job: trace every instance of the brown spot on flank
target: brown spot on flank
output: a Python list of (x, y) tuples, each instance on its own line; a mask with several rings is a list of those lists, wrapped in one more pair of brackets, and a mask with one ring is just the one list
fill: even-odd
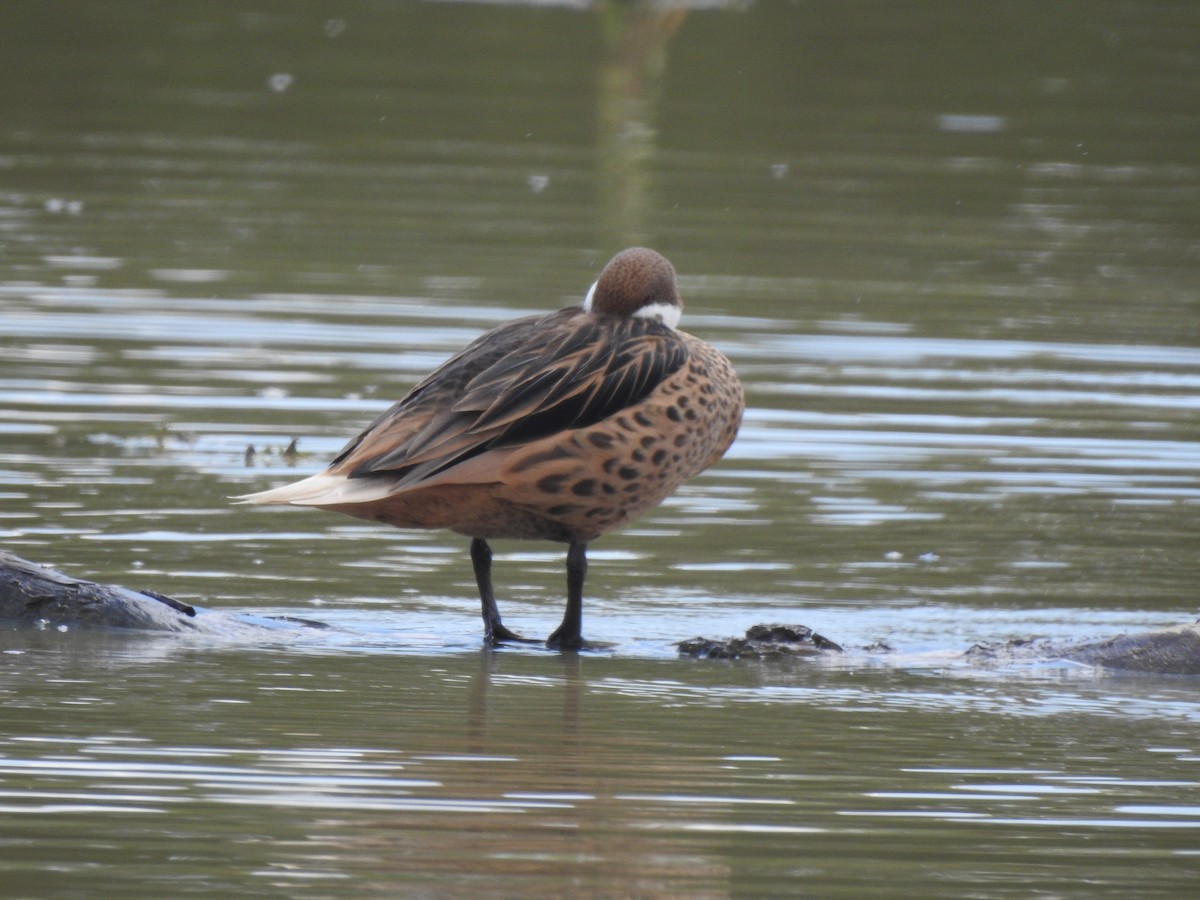
[(543, 477), (537, 483), (538, 489), (546, 493), (553, 494), (560, 493), (568, 476), (560, 474)]

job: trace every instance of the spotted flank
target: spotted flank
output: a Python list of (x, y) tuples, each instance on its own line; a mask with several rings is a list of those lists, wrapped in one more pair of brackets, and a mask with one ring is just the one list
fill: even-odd
[(729, 361), (712, 346), (677, 329), (682, 308), (671, 263), (653, 250), (631, 247), (610, 260), (581, 306), (512, 321), (489, 331), (441, 366), (346, 445), (325, 471), (293, 484), (238, 498), (248, 503), (314, 506), (403, 528), (445, 528), (472, 538), (471, 554), (481, 596), (486, 639), (490, 641), (524, 640), (503, 626), (492, 591), (488, 538), (525, 538), (568, 543), (568, 598), (563, 622), (546, 645), (567, 650), (587, 646), (581, 635), (581, 607), (587, 543), (653, 509), (682, 484), (720, 459), (736, 436), (744, 406), (743, 390)]

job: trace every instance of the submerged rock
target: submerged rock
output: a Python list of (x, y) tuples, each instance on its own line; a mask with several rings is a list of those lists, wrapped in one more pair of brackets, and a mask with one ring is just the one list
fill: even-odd
[[(1116, 671), (1162, 675), (1200, 675), (1200, 622), (1155, 631), (1094, 640), (1030, 639), (980, 643), (963, 652), (942, 654), (942, 665), (956, 663), (989, 668), (1011, 666), (1050, 665), (1066, 661)], [(743, 637), (719, 639), (699, 637), (677, 643), (680, 656), (717, 659), (770, 659), (816, 657), (829, 652), (844, 654), (851, 661), (857, 654), (884, 662), (897, 651), (885, 644), (847, 650), (805, 626), (764, 624), (751, 627)], [(900, 655), (891, 657), (895, 665), (904, 665), (913, 658)]]
[(78, 579), (0, 550), (0, 623), (18, 627), (94, 630), (125, 629), (158, 632), (193, 633), (243, 637), (288, 627), (326, 627), (319, 623), (302, 620), (237, 614), (191, 606), (154, 591), (137, 590)]
[(698, 637), (677, 643), (680, 655), (698, 658), (736, 659), (760, 659), (811, 656), (827, 651), (836, 652), (843, 651), (840, 646), (803, 625), (760, 624), (750, 627), (743, 638), (713, 639)]
[(193, 607), (155, 592), (140, 592), (119, 586), (102, 584), (74, 578), (0, 550), (0, 619), (18, 624), (48, 626), (127, 628), (167, 631), (193, 631), (196, 611)]
[(1122, 634), (1111, 638), (1089, 641), (1019, 640), (975, 645), (966, 652), (965, 659), (974, 664), (991, 666), (1063, 660), (1130, 672), (1176, 675), (1200, 675), (1200, 623), (1191, 623), (1157, 631), (1135, 634)]

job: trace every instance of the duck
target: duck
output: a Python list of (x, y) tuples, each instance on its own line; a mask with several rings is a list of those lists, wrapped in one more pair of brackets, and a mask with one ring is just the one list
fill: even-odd
[(470, 539), (470, 556), (480, 597), (485, 643), (532, 642), (504, 626), (493, 589), (491, 540), (516, 538), (566, 543), (566, 604), (562, 622), (543, 643), (550, 649), (574, 651), (596, 647), (582, 637), (582, 605), (589, 543), (637, 519), (724, 456), (737, 435), (745, 405), (744, 391), (730, 360), (712, 345), (678, 329), (683, 307), (673, 265), (654, 249), (632, 246), (610, 259), (580, 304), (547, 314), (520, 317), (490, 330), (445, 362), (346, 444), (324, 471), (287, 485), (234, 498), (244, 503), (315, 507), (404, 529), (446, 529)]

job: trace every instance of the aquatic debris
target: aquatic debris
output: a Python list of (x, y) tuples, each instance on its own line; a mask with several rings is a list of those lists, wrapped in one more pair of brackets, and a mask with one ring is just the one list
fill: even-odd
[(748, 629), (743, 638), (714, 639), (698, 637), (677, 643), (680, 655), (698, 658), (733, 659), (762, 659), (807, 656), (814, 656), (826, 651), (842, 652), (843, 647), (802, 625), (760, 624)]

